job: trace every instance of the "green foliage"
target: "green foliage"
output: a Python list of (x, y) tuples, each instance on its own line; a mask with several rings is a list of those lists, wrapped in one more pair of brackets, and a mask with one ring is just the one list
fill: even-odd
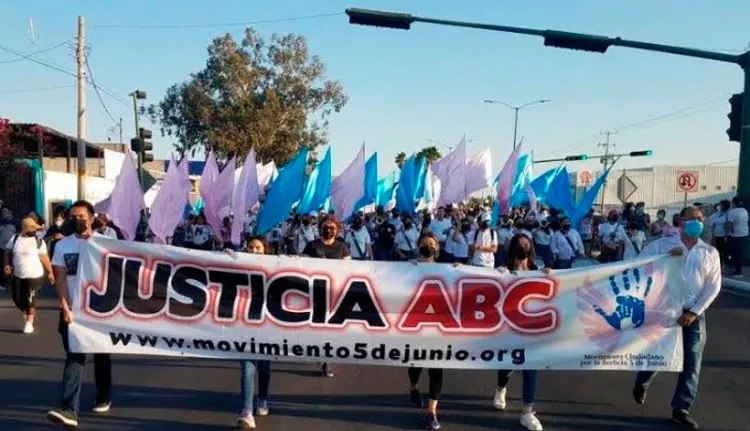
[(192, 154), (198, 149), (212, 149), (222, 156), (243, 156), (254, 146), (259, 161), (266, 162), (273, 160), (282, 167), (304, 146), (313, 149), (327, 143), (328, 119), (331, 113), (340, 111), (346, 104), (347, 98), (340, 83), (327, 78), (324, 64), (319, 57), (311, 54), (305, 38), (296, 34), (274, 35), (268, 40), (263, 40), (254, 29), (247, 28), (240, 44), (228, 34), (213, 40), (208, 49), (208, 59), (203, 69), (190, 75), (189, 79), (169, 87), (162, 101), (144, 110), (154, 122), (160, 125), (162, 134), (176, 138), (176, 149), (181, 155)]

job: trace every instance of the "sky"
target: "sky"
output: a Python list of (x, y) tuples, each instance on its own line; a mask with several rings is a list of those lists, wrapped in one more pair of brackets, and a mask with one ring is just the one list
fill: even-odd
[[(605, 55), (545, 47), (539, 37), (416, 23), (407, 31), (349, 25), (344, 9), (354, 7), (412, 13), (418, 16), (587, 33), (693, 47), (737, 54), (748, 48), (750, 33), (745, 23), (750, 11), (748, 0), (724, 0), (720, 2), (628, 0), (509, 1), (491, 0), (394, 0), (306, 1), (298, 0), (130, 1), (126, 2), (26, 0), (3, 10), (0, 21), (0, 115), (14, 121), (39, 123), (76, 136), (76, 95), (74, 77), (11, 54), (6, 48), (25, 55), (43, 49), (35, 58), (75, 71), (74, 49), (64, 42), (74, 42), (78, 15), (85, 16), (89, 66), (106, 108), (115, 120), (122, 118), (125, 142), (134, 135), (133, 112), (127, 94), (136, 88), (147, 91), (149, 103), (158, 102), (170, 85), (183, 81), (206, 64), (206, 48), (212, 39), (228, 32), (240, 39), (246, 22), (275, 21), (252, 25), (263, 35), (292, 32), (306, 36), (312, 52), (324, 60), (329, 77), (341, 81), (350, 100), (341, 113), (332, 115), (329, 128), (334, 174), (344, 169), (365, 141), (368, 152), (378, 151), (381, 176), (394, 169), (393, 160), (398, 151), (415, 152), (435, 140), (452, 147), (465, 135), (470, 153), (491, 147), (495, 169), (499, 171), (512, 148), (513, 110), (481, 102), (490, 98), (517, 105), (545, 98), (551, 102), (520, 110), (518, 135), (537, 160), (577, 154), (601, 155), (602, 131), (613, 130), (614, 152), (652, 149), (653, 158), (623, 158), (618, 167), (631, 168), (659, 165), (737, 164), (739, 144), (727, 141), (729, 96), (742, 90), (742, 69), (730, 64), (613, 47)], [(87, 100), (87, 137), (93, 142), (119, 141), (119, 131), (90, 85)], [(167, 158), (172, 142), (158, 134), (158, 126), (153, 126), (156, 158)], [(570, 170), (600, 168), (596, 160), (568, 164)], [(342, 13), (313, 19), (285, 19)], [(538, 164), (537, 172), (554, 165)]]

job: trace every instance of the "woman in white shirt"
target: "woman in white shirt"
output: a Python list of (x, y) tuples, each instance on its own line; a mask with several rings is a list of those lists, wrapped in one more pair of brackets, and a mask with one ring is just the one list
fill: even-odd
[(367, 228), (364, 224), (361, 216), (357, 215), (353, 217), (351, 227), (347, 233), (345, 239), (350, 251), (352, 259), (357, 260), (371, 260), (373, 257), (372, 246), (372, 242)]
[(645, 244), (646, 238), (644, 233), (639, 229), (640, 225), (636, 222), (629, 222), (626, 239), (624, 242), (624, 249), (623, 260), (636, 259), (643, 249)]
[(221, 241), (216, 236), (211, 227), (206, 221), (205, 216), (201, 213), (195, 218), (195, 224), (190, 227), (193, 241), (191, 249), (204, 250), (208, 251), (213, 250), (213, 246), (214, 240)]
[(723, 200), (716, 205), (715, 211), (709, 218), (707, 223), (713, 235), (713, 244), (719, 253), (722, 264), (728, 262), (728, 245), (729, 223), (728, 214), (730, 207), (730, 202), (727, 200)]
[(472, 230), (470, 222), (466, 219), (462, 219), (458, 227), (454, 227), (449, 234), (446, 244), (451, 249), (454, 263), (459, 263), (464, 264), (468, 263), (469, 253), (469, 236)]
[(412, 260), (417, 258), (417, 245), (420, 234), (419, 229), (415, 226), (411, 216), (404, 216), (403, 221), (400, 226), (396, 228), (396, 233), (394, 239), (394, 245), (396, 254), (400, 259), (405, 261)]

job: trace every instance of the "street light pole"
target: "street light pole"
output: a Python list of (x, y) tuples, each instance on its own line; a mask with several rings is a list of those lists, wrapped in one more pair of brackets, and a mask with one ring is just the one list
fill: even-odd
[(537, 100), (529, 102), (519, 106), (512, 105), (505, 102), (499, 100), (495, 100), (485, 99), (483, 103), (494, 104), (500, 104), (506, 106), (514, 111), (514, 119), (513, 142), (513, 150), (515, 150), (518, 144), (517, 137), (518, 122), (519, 116), (519, 111), (527, 107), (537, 104), (541, 104), (550, 102), (550, 100), (546, 99)]
[(746, 202), (750, 201), (750, 50), (740, 54), (729, 54), (721, 52), (624, 39), (619, 37), (611, 37), (553, 30), (546, 30), (518, 27), (418, 17), (410, 14), (368, 10), (354, 8), (345, 10), (351, 24), (409, 30), (414, 22), (418, 22), (449, 26), (496, 31), (542, 37), (545, 46), (601, 53), (605, 53), (610, 46), (617, 46), (662, 53), (678, 55), (739, 65), (744, 72), (743, 108), (737, 191), (738, 195), (745, 198)]

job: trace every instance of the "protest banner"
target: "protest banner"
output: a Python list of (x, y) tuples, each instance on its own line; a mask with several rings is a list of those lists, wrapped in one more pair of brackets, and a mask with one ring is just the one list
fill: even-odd
[(403, 262), (363, 262), (194, 251), (168, 246), (95, 238), (86, 242), (79, 257), (80, 285), (73, 287), (72, 303), (75, 322), (70, 328), (70, 345), (73, 352), (178, 356), (232, 359), (265, 358), (284, 361), (318, 361), (398, 366), (415, 366), (472, 369), (639, 370), (679, 371), (682, 367), (681, 333), (675, 322), (682, 309), (682, 297), (675, 281), (681, 277), (681, 258), (661, 257), (556, 272), (503, 273), (484, 268)]

